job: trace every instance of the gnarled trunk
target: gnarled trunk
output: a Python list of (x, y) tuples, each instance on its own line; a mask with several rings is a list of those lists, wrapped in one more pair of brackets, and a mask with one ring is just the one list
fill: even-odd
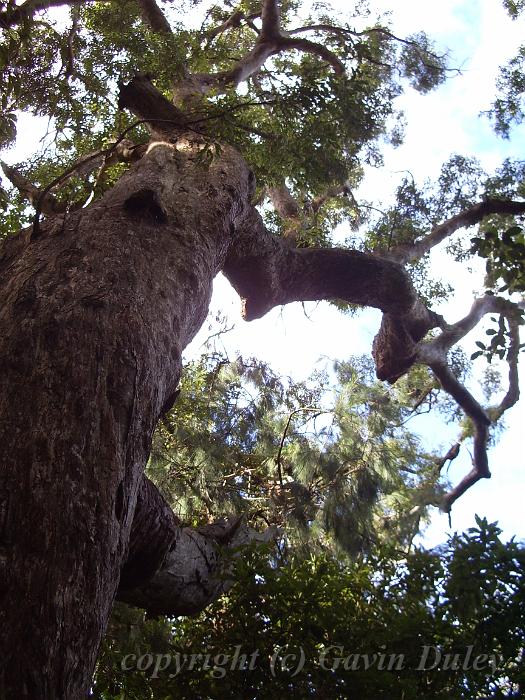
[(83, 698), (88, 688), (99, 644), (106, 625), (126, 557), (137, 494), (156, 421), (172, 405), (181, 370), (181, 352), (205, 319), (213, 277), (224, 263), (238, 216), (242, 215), (250, 193), (250, 173), (236, 153), (228, 149), (207, 168), (194, 150), (157, 142), (106, 196), (86, 209), (40, 225), (40, 236), (31, 238), (29, 230), (5, 242), (0, 255), (1, 335), (0, 342), (0, 564), (1, 696), (9, 698)]

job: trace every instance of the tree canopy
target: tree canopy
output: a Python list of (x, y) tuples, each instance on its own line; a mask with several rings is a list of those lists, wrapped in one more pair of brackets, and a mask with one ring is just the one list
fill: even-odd
[[(16, 572), (30, 559), (37, 579), (47, 561), (57, 579), (34, 585), (28, 573), (21, 590), (38, 590), (50, 620), (45, 634), (73, 617), (74, 601), (85, 590), (86, 668), (93, 661), (114, 596), (157, 614), (198, 613), (229, 587), (233, 569), (246, 585), (226, 598), (202, 618), (202, 634), (258, 601), (260, 625), (287, 614), (277, 596), (276, 611), (262, 609), (283, 581), (293, 600), (315, 596), (306, 583), (315, 576), (351, 609), (358, 597), (377, 601), (377, 616), (399, 612), (388, 596), (400, 583), (404, 606), (451, 644), (470, 644), (474, 617), (457, 618), (447, 586), (458, 587), (455, 568), (466, 550), (487, 551), (495, 567), (500, 555), (506, 562), (502, 597), (512, 588), (522, 551), (499, 543), (495, 527), (479, 522), (480, 531), (452, 543), (441, 566), (435, 556), (409, 551), (431, 505), (447, 511), (480, 479), (490, 477), (488, 448), (519, 396), (518, 364), (525, 292), (524, 163), (510, 158), (489, 174), (472, 158), (452, 153), (434, 182), (418, 183), (409, 174), (400, 180), (392, 207), (360, 198), (366, 166), (382, 167), (381, 146), (401, 143), (404, 125), (395, 98), (410, 88), (426, 94), (458, 71), (424, 32), (400, 37), (362, 1), (339, 13), (322, 3), (307, 6), (297, 0), (261, 0), (204, 2), (9, 0), (0, 3), (0, 145), (6, 153), (18, 137), (20, 111), (49, 120), (42, 148), (24, 163), (3, 163), (0, 271), (3, 317), (2, 434), (7, 454), (0, 498), (0, 542), (9, 554), (7, 589), (14, 609)], [(369, 306), (383, 312), (370, 357), (349, 357), (331, 372), (300, 381), (279, 377), (262, 361), (210, 352), (181, 371), (181, 352), (205, 320), (213, 277), (221, 270), (238, 293), (247, 322), (292, 301), (328, 300), (347, 315)], [(441, 243), (460, 263), (481, 257), (486, 267), (484, 290), (463, 319), (444, 318), (432, 308), (454, 291), (430, 275), (429, 259)], [(523, 114), (520, 53), (503, 71), (492, 111), (496, 130), (505, 136)], [(458, 424), (458, 438), (442, 453), (425, 448), (409, 421), (431, 410)], [(65, 685), (75, 676), (71, 640), (57, 643), (46, 698), (58, 690), (63, 659), (70, 658)], [(277, 541), (285, 572), (268, 553), (230, 561), (231, 549), (271, 539)], [(472, 444), (472, 469), (456, 484), (447, 483), (445, 467)], [(476, 673), (457, 676), (455, 687), (489, 692)], [(484, 392), (469, 379), (472, 363), (488, 360)], [(400, 692), (419, 693), (421, 679), (398, 677)], [(467, 358), (460, 343), (472, 331), (478, 350)], [(54, 616), (53, 586), (63, 594), (65, 612)], [(77, 697), (90, 669), (66, 687)], [(309, 669), (302, 692), (317, 686), (316, 669)], [(185, 645), (182, 623), (167, 643)], [(523, 3), (505, 2), (511, 17), (519, 16)], [(298, 646), (319, 643), (305, 629)], [(200, 693), (215, 693), (213, 673)], [(357, 612), (355, 619), (365, 629), (372, 621)], [(431, 690), (437, 698), (453, 691), (445, 686)], [(486, 644), (505, 644), (500, 632)], [(346, 599), (347, 585), (360, 591)]]

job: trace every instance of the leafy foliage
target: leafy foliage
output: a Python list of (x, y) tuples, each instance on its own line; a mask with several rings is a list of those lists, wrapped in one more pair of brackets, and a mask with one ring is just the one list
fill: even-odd
[(279, 378), (268, 366), (253, 359), (230, 362), (222, 355), (210, 355), (188, 365), (173, 412), (165, 417), (156, 433), (148, 473), (160, 486), (181, 518), (194, 521), (244, 513), (253, 519), (286, 527), (290, 546), (311, 550), (331, 544), (353, 554), (369, 550), (382, 540), (405, 547), (415, 535), (430, 504), (438, 502), (443, 489), (438, 456), (427, 451), (407, 424), (413, 417), (442, 402), (437, 385), (424, 368), (418, 368), (391, 389), (375, 380), (371, 361), (363, 357), (336, 364), (334, 377), (317, 374), (305, 383)]
[[(525, 681), (523, 665), (523, 641), (525, 633), (525, 550), (513, 541), (502, 543), (498, 527), (478, 518), (477, 527), (451, 538), (441, 549), (431, 552), (418, 549), (402, 560), (386, 549), (355, 563), (345, 563), (326, 553), (289, 561), (287, 566), (277, 566), (259, 551), (251, 551), (236, 562), (236, 584), (229, 594), (194, 619), (145, 622), (142, 615), (119, 607), (99, 661), (93, 697), (106, 700), (121, 698), (211, 698), (227, 696), (249, 698), (304, 697), (416, 699), (518, 698)], [(123, 628), (134, 630), (134, 635), (118, 636)], [(142, 658), (143, 671), (136, 670), (138, 658)]]
[[(325, 45), (347, 65), (347, 76), (338, 76), (315, 55), (290, 51), (278, 55), (240, 89), (211, 95), (189, 107), (194, 128), (205, 128), (211, 138), (229, 142), (240, 149), (254, 171), (260, 188), (287, 178), (293, 193), (308, 199), (324, 194), (329, 186), (360, 182), (363, 162), (380, 163), (378, 144), (395, 120), (394, 98), (400, 93), (402, 80), (408, 77), (416, 88), (424, 92), (445, 79), (445, 58), (437, 55), (427, 37), (422, 34), (401, 42), (380, 24), (361, 32), (349, 24), (336, 25), (323, 7), (307, 21), (336, 27), (337, 31), (313, 31), (308, 34)], [(52, 14), (5, 31), (0, 46), (0, 85), (2, 89), (2, 114), (0, 136), (4, 145), (14, 142), (16, 131), (15, 108), (51, 119), (47, 151), (21, 169), (33, 182), (44, 185), (81, 156), (103, 147), (132, 122), (116, 108), (118, 83), (130, 80), (137, 73), (153, 75), (157, 86), (169, 96), (184, 70), (215, 72), (230, 70), (233, 61), (250, 50), (257, 36), (249, 22), (214, 36), (217, 19), (225, 20), (231, 12), (229, 5), (212, 5), (200, 28), (187, 28), (172, 7), (168, 12), (173, 34), (159, 34), (151, 31), (141, 19), (139, 3), (119, 0), (109, 3), (88, 3), (71, 9), (69, 18)], [(328, 242), (336, 211), (322, 210), (304, 242)], [(283, 26), (298, 24), (300, 3), (283, 3), (281, 10)], [(94, 186), (81, 181), (67, 194), (73, 204)], [(239, 8), (248, 15), (260, 11), (258, 3), (245, 3)], [(106, 178), (97, 182), (97, 196), (113, 183)]]
[(486, 266), (488, 286), (493, 287), (503, 280), (503, 284), (499, 287), (498, 291), (525, 292), (525, 239), (523, 229), (519, 226), (512, 226), (499, 234), (498, 230), (491, 228), (484, 230), (484, 237), (475, 237), (471, 239), (473, 252), (487, 259)]

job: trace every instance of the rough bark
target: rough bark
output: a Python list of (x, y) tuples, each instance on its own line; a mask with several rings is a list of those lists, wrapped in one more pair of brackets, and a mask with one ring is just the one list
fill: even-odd
[(0, 480), (0, 607), (1, 654), (0, 697), (16, 698), (84, 698), (126, 555), (137, 495), (155, 424), (172, 400), (181, 372), (181, 351), (201, 325), (207, 311), (213, 277), (223, 265), (236, 222), (250, 196), (249, 171), (231, 150), (226, 149), (220, 160), (206, 170), (194, 156), (168, 144), (156, 144), (105, 197), (87, 209), (41, 224), (41, 237), (31, 242), (28, 231), (5, 242), (0, 254), (0, 293), (4, 302), (0, 311), (0, 441), (2, 449)]

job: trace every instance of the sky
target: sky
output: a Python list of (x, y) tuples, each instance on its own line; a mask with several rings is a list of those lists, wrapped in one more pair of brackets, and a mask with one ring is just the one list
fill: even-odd
[[(388, 203), (396, 185), (408, 169), (417, 180), (437, 175), (442, 164), (453, 153), (476, 156), (487, 170), (495, 168), (506, 156), (518, 157), (524, 153), (525, 128), (514, 129), (510, 140), (504, 141), (493, 133), (489, 121), (479, 114), (489, 108), (493, 96), (498, 67), (514, 54), (521, 41), (525, 42), (525, 20), (510, 21), (498, 0), (373, 0), (372, 5), (382, 12), (391, 11), (394, 33), (403, 36), (423, 29), (433, 37), (440, 50), (451, 49), (451, 66), (461, 68), (461, 74), (450, 79), (444, 86), (424, 96), (409, 90), (398, 99), (398, 105), (405, 113), (407, 124), (404, 144), (396, 149), (384, 147), (384, 167), (378, 170), (369, 169), (359, 194)], [(370, 352), (372, 341), (380, 322), (380, 312), (368, 311), (357, 318), (344, 317), (329, 304), (293, 304), (273, 310), (264, 318), (247, 324), (240, 319), (240, 300), (220, 275), (216, 281), (210, 316), (220, 310), (236, 328), (219, 339), (232, 358), (238, 351), (244, 356), (256, 356), (268, 362), (275, 370), (299, 380), (307, 377), (313, 370), (330, 367), (333, 360)], [(480, 481), (457, 502), (452, 512), (452, 530), (463, 530), (474, 525), (475, 513), (492, 521), (498, 520), (506, 535), (525, 539), (525, 520), (522, 506), (525, 489), (525, 459), (520, 430), (525, 421), (523, 401), (507, 414), (507, 430), (490, 455), (493, 479)], [(439, 276), (444, 270), (457, 287), (452, 301), (444, 307), (436, 309), (452, 322), (468, 312), (475, 292), (481, 289), (479, 276), (465, 274), (464, 266), (451, 264), (438, 254), (435, 270)], [(16, 147), (2, 155), (7, 162), (14, 163), (34, 152), (38, 133), (45, 129), (45, 123), (22, 117), (19, 124), (20, 139)], [(449, 529), (447, 516), (436, 511), (423, 541), (428, 547), (443, 542)], [(456, 431), (434, 421), (422, 426), (423, 434), (447, 449), (455, 439)], [(449, 476), (454, 484), (471, 468), (468, 453), (463, 448), (461, 457), (453, 463)], [(184, 355), (188, 358), (198, 352), (209, 332), (205, 326)], [(467, 340), (466, 351), (472, 353), (476, 337), (474, 332)], [(344, 0), (335, 3), (344, 12)]]

